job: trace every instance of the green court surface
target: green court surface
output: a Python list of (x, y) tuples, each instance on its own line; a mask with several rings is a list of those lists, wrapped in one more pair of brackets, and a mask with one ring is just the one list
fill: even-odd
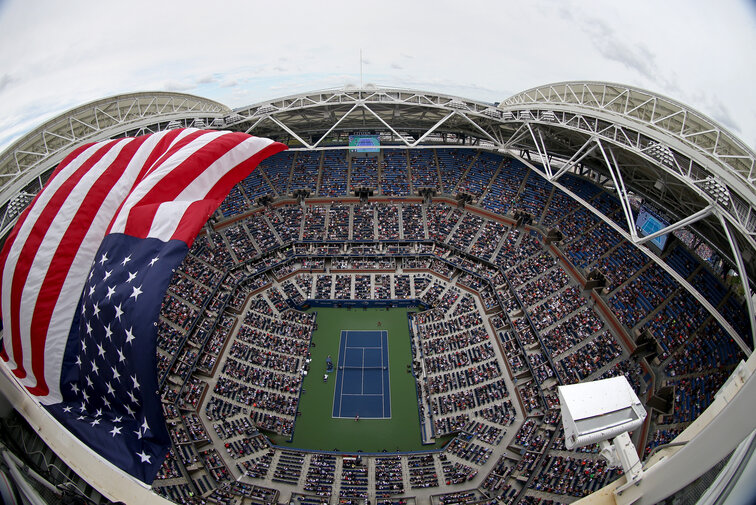
[[(288, 438), (272, 436), (271, 440), (282, 447), (350, 452), (415, 451), (441, 447), (448, 439), (438, 440), (435, 446), (422, 445), (414, 377), (405, 369), (411, 361), (411, 352), (407, 316), (408, 308), (392, 308), (388, 310), (376, 308), (353, 308), (349, 310), (342, 308), (313, 308), (308, 311), (316, 311), (318, 328), (313, 335), (312, 360), (309, 373), (303, 383), (304, 393), (301, 397), (299, 409), (302, 414), (297, 418), (293, 441), (289, 443)], [(326, 368), (326, 357), (331, 354), (334, 365), (338, 362), (339, 345), (341, 330), (386, 330), (388, 334), (389, 359), (390, 365), (391, 419), (336, 419), (332, 417), (335, 380), (335, 372), (329, 375), (328, 382), (322, 381)]]

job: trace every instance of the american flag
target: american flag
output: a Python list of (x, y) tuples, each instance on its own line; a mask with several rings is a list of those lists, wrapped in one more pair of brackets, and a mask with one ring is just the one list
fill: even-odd
[(72, 433), (121, 469), (148, 483), (154, 479), (170, 443), (162, 413), (156, 377), (157, 317), (173, 271), (180, 264), (203, 224), (237, 182), (249, 174), (262, 159), (286, 148), (281, 144), (240, 133), (180, 129), (134, 138), (124, 138), (81, 146), (64, 159), (43, 189), (21, 216), (0, 253), (3, 334), (1, 356), (18, 380)]

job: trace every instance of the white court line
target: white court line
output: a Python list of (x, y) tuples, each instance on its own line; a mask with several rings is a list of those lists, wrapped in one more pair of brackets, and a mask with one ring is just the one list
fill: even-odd
[[(386, 353), (386, 357), (387, 361), (386, 366), (387, 368), (388, 390), (387, 394), (389, 395), (389, 411), (390, 409), (390, 393), (391, 389), (390, 384), (390, 361), (388, 347), (389, 343), (388, 342), (388, 334), (387, 330), (381, 330), (382, 335), (381, 336), (382, 340), (381, 343), (383, 344), (383, 339), (385, 335)], [(384, 409), (384, 418), (386, 418), (385, 413)], [(391, 415), (387, 416), (390, 420)], [(383, 345), (381, 345), (382, 350), (383, 349)], [(383, 358), (383, 351), (382, 356)], [(382, 384), (383, 386), (383, 379)], [(385, 406), (385, 400), (384, 403)]]
[[(343, 393), (344, 377), (341, 373), (340, 403), (339, 408), (339, 417), (344, 417), (342, 416), (343, 404)], [(344, 358), (346, 361), (346, 346), (348, 338), (348, 330), (344, 336), (345, 330), (342, 330), (342, 338), (344, 338), (345, 347), (344, 354)], [(338, 359), (337, 363), (340, 361)], [(338, 375), (338, 370), (337, 373)]]
[(364, 375), (365, 369), (364, 365), (365, 361), (364, 359), (365, 355), (365, 351), (363, 347), (362, 353), (362, 357), (361, 374), (360, 373), (361, 381), (361, 394), (364, 394)]

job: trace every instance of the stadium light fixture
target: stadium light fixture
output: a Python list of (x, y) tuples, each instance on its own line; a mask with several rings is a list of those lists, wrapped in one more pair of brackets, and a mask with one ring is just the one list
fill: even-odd
[(607, 379), (558, 387), (558, 391), (565, 437), (565, 444), (568, 450), (596, 443), (600, 443), (602, 455), (612, 467), (622, 466), (627, 482), (615, 491), (619, 496), (629, 486), (637, 484), (643, 476), (642, 467), (636, 449), (627, 432), (640, 428), (647, 414), (636, 394), (624, 376)]

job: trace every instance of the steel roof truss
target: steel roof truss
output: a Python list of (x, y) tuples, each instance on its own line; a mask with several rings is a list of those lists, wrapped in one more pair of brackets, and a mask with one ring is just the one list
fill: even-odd
[(696, 222), (712, 214), (714, 207), (713, 203), (693, 214), (686, 217), (651, 234), (635, 239), (634, 244), (639, 245), (676, 230)]
[(99, 131), (99, 127), (86, 123), (75, 117), (72, 117), (71, 119), (72, 123), (74, 121), (91, 130), (95, 132)]
[(617, 163), (613, 152), (609, 150), (612, 159), (611, 163), (607, 156), (606, 152), (600, 140), (597, 136), (595, 139), (615, 186), (615, 191), (620, 201), (628, 226), (628, 230), (634, 243), (638, 237), (635, 228), (631, 205), (629, 201), (627, 192), (621, 175), (621, 171)]
[(508, 140), (503, 142), (503, 149), (509, 149), (521, 141), (528, 133), (525, 123), (521, 123), (515, 131), (510, 136)]
[[(573, 155), (556, 174), (554, 174), (550, 181), (556, 180), (573, 167), (579, 164), (584, 158), (592, 153), (596, 149), (597, 145), (593, 138), (589, 138)], [(588, 149), (584, 152), (582, 151), (588, 147)]]
[[(747, 357), (753, 352), (722, 314), (696, 289), (662, 259), (645, 246), (640, 246), (639, 250), (664, 270), (694, 297), (720, 324), (723, 328), (741, 348)], [(568, 188), (557, 181), (551, 183), (574, 199), (615, 231), (622, 237), (630, 242), (634, 242), (630, 236), (622, 227)], [(535, 173), (545, 178), (545, 174), (526, 159), (514, 152), (510, 151), (511, 155), (529, 167)], [(726, 220), (730, 214), (725, 214)]]
[(480, 132), (491, 142), (499, 149), (502, 145), (488, 132), (479, 125), (471, 118), (466, 114), (468, 113), (456, 111), (458, 116), (464, 119), (468, 122), (476, 129)]
[(267, 116), (260, 116), (254, 124), (245, 130), (245, 133), (249, 134), (262, 122), (269, 117)]
[(282, 122), (273, 116), (268, 114), (266, 117), (275, 123), (309, 149), (313, 149), (308, 143), (292, 130)]
[[(130, 101), (132, 102), (130, 103), (128, 108), (123, 116), (121, 116), (121, 108), (120, 106), (118, 107), (119, 117), (129, 117), (130, 114), (136, 104), (137, 104), (138, 100), (135, 99)], [(104, 113), (107, 115), (106, 111), (101, 111)]]
[(330, 129), (325, 132), (315, 143), (312, 147), (314, 148), (318, 146), (343, 120), (347, 117), (360, 105), (354, 104), (347, 112), (332, 125)]
[(756, 312), (754, 305), (753, 297), (748, 282), (748, 276), (745, 267), (740, 249), (733, 234), (729, 224), (721, 212), (716, 212), (721, 223), (735, 259), (738, 272), (744, 291), (744, 296), (746, 303), (750, 320), (752, 343), (756, 348)]
[(441, 119), (423, 134), (416, 141), (411, 144), (411, 147), (416, 147), (420, 143), (425, 140), (426, 137), (432, 133), (445, 122), (452, 117), (457, 114), (456, 111), (452, 111)]
[[(625, 99), (625, 104), (627, 104), (629, 100), (629, 94), (628, 90), (624, 90), (616, 95), (608, 102), (603, 105), (602, 104), (602, 108), (607, 109), (616, 101), (624, 97)], [(602, 96), (602, 102), (606, 98)], [(606, 90), (606, 86), (604, 89), (604, 95)]]
[[(95, 107), (93, 115), (98, 128), (101, 128), (99, 122), (98, 112), (105, 116), (106, 116), (112, 120), (112, 124), (118, 124), (122, 122), (122, 118), (116, 118), (109, 114), (105, 111), (99, 107)], [(120, 112), (120, 107), (116, 109)], [(132, 105), (133, 107), (133, 100)]]
[(361, 104), (362, 108), (371, 113), (375, 117), (387, 128), (405, 144), (409, 147), (410, 144), (403, 135), (401, 135), (381, 117), (369, 107), (365, 104)]
[(546, 171), (547, 176), (548, 180), (552, 180), (553, 176), (543, 140), (543, 138), (539, 129), (539, 134), (540, 142), (536, 137), (535, 133), (530, 123), (526, 121), (527, 128), (533, 141), (534, 145), (539, 156), (541, 160), (542, 165)]

